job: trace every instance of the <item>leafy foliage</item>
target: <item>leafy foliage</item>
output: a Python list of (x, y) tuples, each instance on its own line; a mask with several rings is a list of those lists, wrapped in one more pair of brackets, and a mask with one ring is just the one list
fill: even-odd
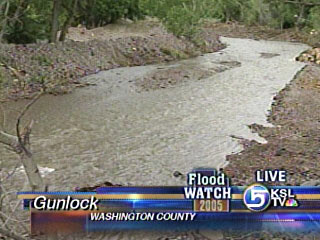
[(274, 28), (281, 29), (293, 27), (298, 25), (304, 27), (308, 25), (318, 29), (320, 10), (317, 4), (317, 0), (302, 0), (297, 2), (302, 4), (291, 3), (283, 0), (196, 0), (141, 0), (141, 5), (148, 15), (154, 16), (160, 18), (171, 31), (177, 35), (182, 35), (189, 36), (195, 33), (197, 27), (203, 18), (214, 18), (223, 21), (241, 21), (248, 24), (252, 24), (267, 25)]
[(320, 6), (319, 0), (300, 0), (295, 1), (273, 0), (0, 0), (0, 41), (19, 43), (27, 43), (34, 42), (39, 39), (48, 39), (52, 34), (50, 32), (54, 22), (52, 18), (54, 9), (54, 2), (60, 4), (60, 7), (55, 10), (58, 11), (58, 18), (54, 20), (58, 26), (58, 30), (65, 31), (69, 25), (75, 26), (82, 24), (88, 28), (92, 28), (112, 23), (121, 18), (139, 19), (147, 15), (159, 18), (169, 30), (178, 36), (192, 37), (197, 31), (203, 19), (214, 18), (223, 21), (241, 21), (248, 24), (252, 24), (267, 25), (274, 28), (281, 29), (295, 27), (300, 30), (304, 28), (320, 30)]

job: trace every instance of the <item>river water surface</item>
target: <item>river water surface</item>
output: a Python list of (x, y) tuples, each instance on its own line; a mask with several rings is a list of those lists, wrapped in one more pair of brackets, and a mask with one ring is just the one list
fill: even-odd
[[(172, 177), (175, 170), (186, 173), (196, 167), (222, 167), (226, 165), (225, 155), (240, 151), (242, 148), (238, 141), (229, 136), (233, 135), (262, 142), (266, 141), (252, 133), (247, 126), (253, 123), (268, 125), (266, 118), (275, 94), (294, 78), (295, 74), (304, 67), (303, 63), (295, 61), (295, 57), (308, 48), (306, 45), (292, 43), (222, 38), (228, 47), (222, 51), (169, 65), (161, 65), (121, 68), (103, 72), (85, 79), (98, 85), (76, 90), (72, 94), (60, 96), (44, 96), (33, 106), (26, 119), (36, 119), (31, 141), (33, 152), (37, 155), (38, 163), (41, 167), (52, 168), (56, 171), (46, 175), (52, 190), (70, 190), (77, 186), (93, 185), (105, 181), (122, 184), (139, 185), (164, 185), (183, 184), (183, 181)], [(205, 79), (195, 81), (191, 80), (170, 88), (148, 91), (142, 91), (135, 86), (134, 81), (159, 68), (169, 68), (174, 66), (193, 67), (204, 69), (216, 68), (229, 62), (240, 62), (239, 66), (217, 73)], [(0, 148), (0, 159), (3, 166), (13, 167), (17, 160), (16, 156)], [(20, 101), (5, 106), (7, 114), (10, 118), (15, 114), (13, 109), (19, 109), (26, 102)]]

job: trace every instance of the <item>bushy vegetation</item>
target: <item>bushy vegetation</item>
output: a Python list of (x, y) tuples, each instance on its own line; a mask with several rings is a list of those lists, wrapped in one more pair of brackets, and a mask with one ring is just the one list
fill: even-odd
[[(278, 29), (282, 29), (294, 27), (298, 30), (316, 31), (320, 32), (320, 4), (319, 0), (0, 0), (0, 41), (4, 42), (21, 43), (27, 43), (34, 42), (38, 39), (48, 39), (53, 42), (59, 40), (63, 41), (67, 30), (69, 26), (76, 26), (81, 24), (89, 28), (93, 28), (115, 22), (119, 18), (139, 19), (146, 15), (153, 16), (159, 18), (171, 32), (178, 36), (182, 36), (190, 37), (194, 35), (204, 19), (217, 19), (220, 21), (239, 21), (248, 24), (269, 26)], [(58, 31), (61, 31), (60, 38), (58, 39)]]
[(141, 0), (140, 3), (147, 14), (153, 16), (160, 18), (164, 22), (168, 29), (177, 35), (192, 36), (196, 31), (197, 27), (201, 24), (203, 19), (216, 19), (227, 22), (232, 21), (237, 21), (252, 25), (263, 25), (278, 29), (282, 29), (296, 27), (298, 31), (313, 29), (320, 31), (320, 4), (319, 0), (294, 0), (290, 1), (284, 0)]
[(316, 6), (318, 7), (315, 7), (310, 10), (309, 19), (310, 24), (309, 25), (313, 27), (315, 29), (320, 30), (320, 6)]

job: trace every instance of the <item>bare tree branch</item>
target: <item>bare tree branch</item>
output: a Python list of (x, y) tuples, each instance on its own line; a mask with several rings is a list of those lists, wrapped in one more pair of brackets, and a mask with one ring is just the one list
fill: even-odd
[[(19, 144), (20, 146), (28, 157), (31, 157), (32, 155), (30, 151), (26, 149), (25, 145), (22, 138), (20, 131), (20, 124), (21, 120), (26, 113), (33, 104), (38, 101), (38, 99), (42, 96), (43, 92), (40, 92), (29, 104), (28, 103), (20, 114), (17, 120), (16, 127), (16, 131), (18, 139)], [(31, 128), (29, 131), (31, 132)]]
[(22, 138), (24, 146), (25, 145), (30, 145), (30, 135), (32, 131), (32, 129), (34, 122), (35, 121), (31, 120), (28, 126), (26, 126), (22, 134)]

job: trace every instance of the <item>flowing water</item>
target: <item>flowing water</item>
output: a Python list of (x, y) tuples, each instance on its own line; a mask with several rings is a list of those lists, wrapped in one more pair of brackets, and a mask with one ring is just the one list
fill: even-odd
[[(296, 73), (303, 68), (305, 64), (295, 61), (295, 57), (308, 48), (307, 45), (291, 43), (242, 39), (221, 38), (228, 46), (222, 51), (168, 65), (161, 65), (121, 68), (103, 72), (85, 79), (98, 85), (76, 90), (72, 94), (60, 96), (44, 96), (33, 106), (26, 119), (36, 119), (32, 137), (32, 149), (38, 160), (39, 166), (56, 169), (52, 173), (45, 175), (52, 189), (69, 190), (77, 186), (93, 185), (100, 182), (109, 181), (115, 183), (137, 185), (161, 185), (184, 184), (182, 180), (172, 177), (175, 170), (186, 173), (196, 167), (222, 167), (226, 165), (225, 155), (240, 151), (242, 148), (238, 141), (229, 136), (233, 135), (262, 142), (266, 141), (250, 131), (248, 125), (253, 123), (269, 125), (266, 120), (274, 95), (293, 79)], [(142, 91), (135, 85), (134, 81), (160, 68), (164, 69), (176, 66), (188, 68), (192, 66), (201, 69), (212, 69), (239, 61), (240, 65), (214, 74), (210, 77), (195, 81), (190, 80), (170, 88), (148, 91)], [(0, 158), (2, 166), (11, 167), (15, 165), (17, 157), (0, 147)], [(26, 101), (18, 101), (5, 106), (7, 118), (12, 119), (16, 112), (12, 109), (20, 109)]]

